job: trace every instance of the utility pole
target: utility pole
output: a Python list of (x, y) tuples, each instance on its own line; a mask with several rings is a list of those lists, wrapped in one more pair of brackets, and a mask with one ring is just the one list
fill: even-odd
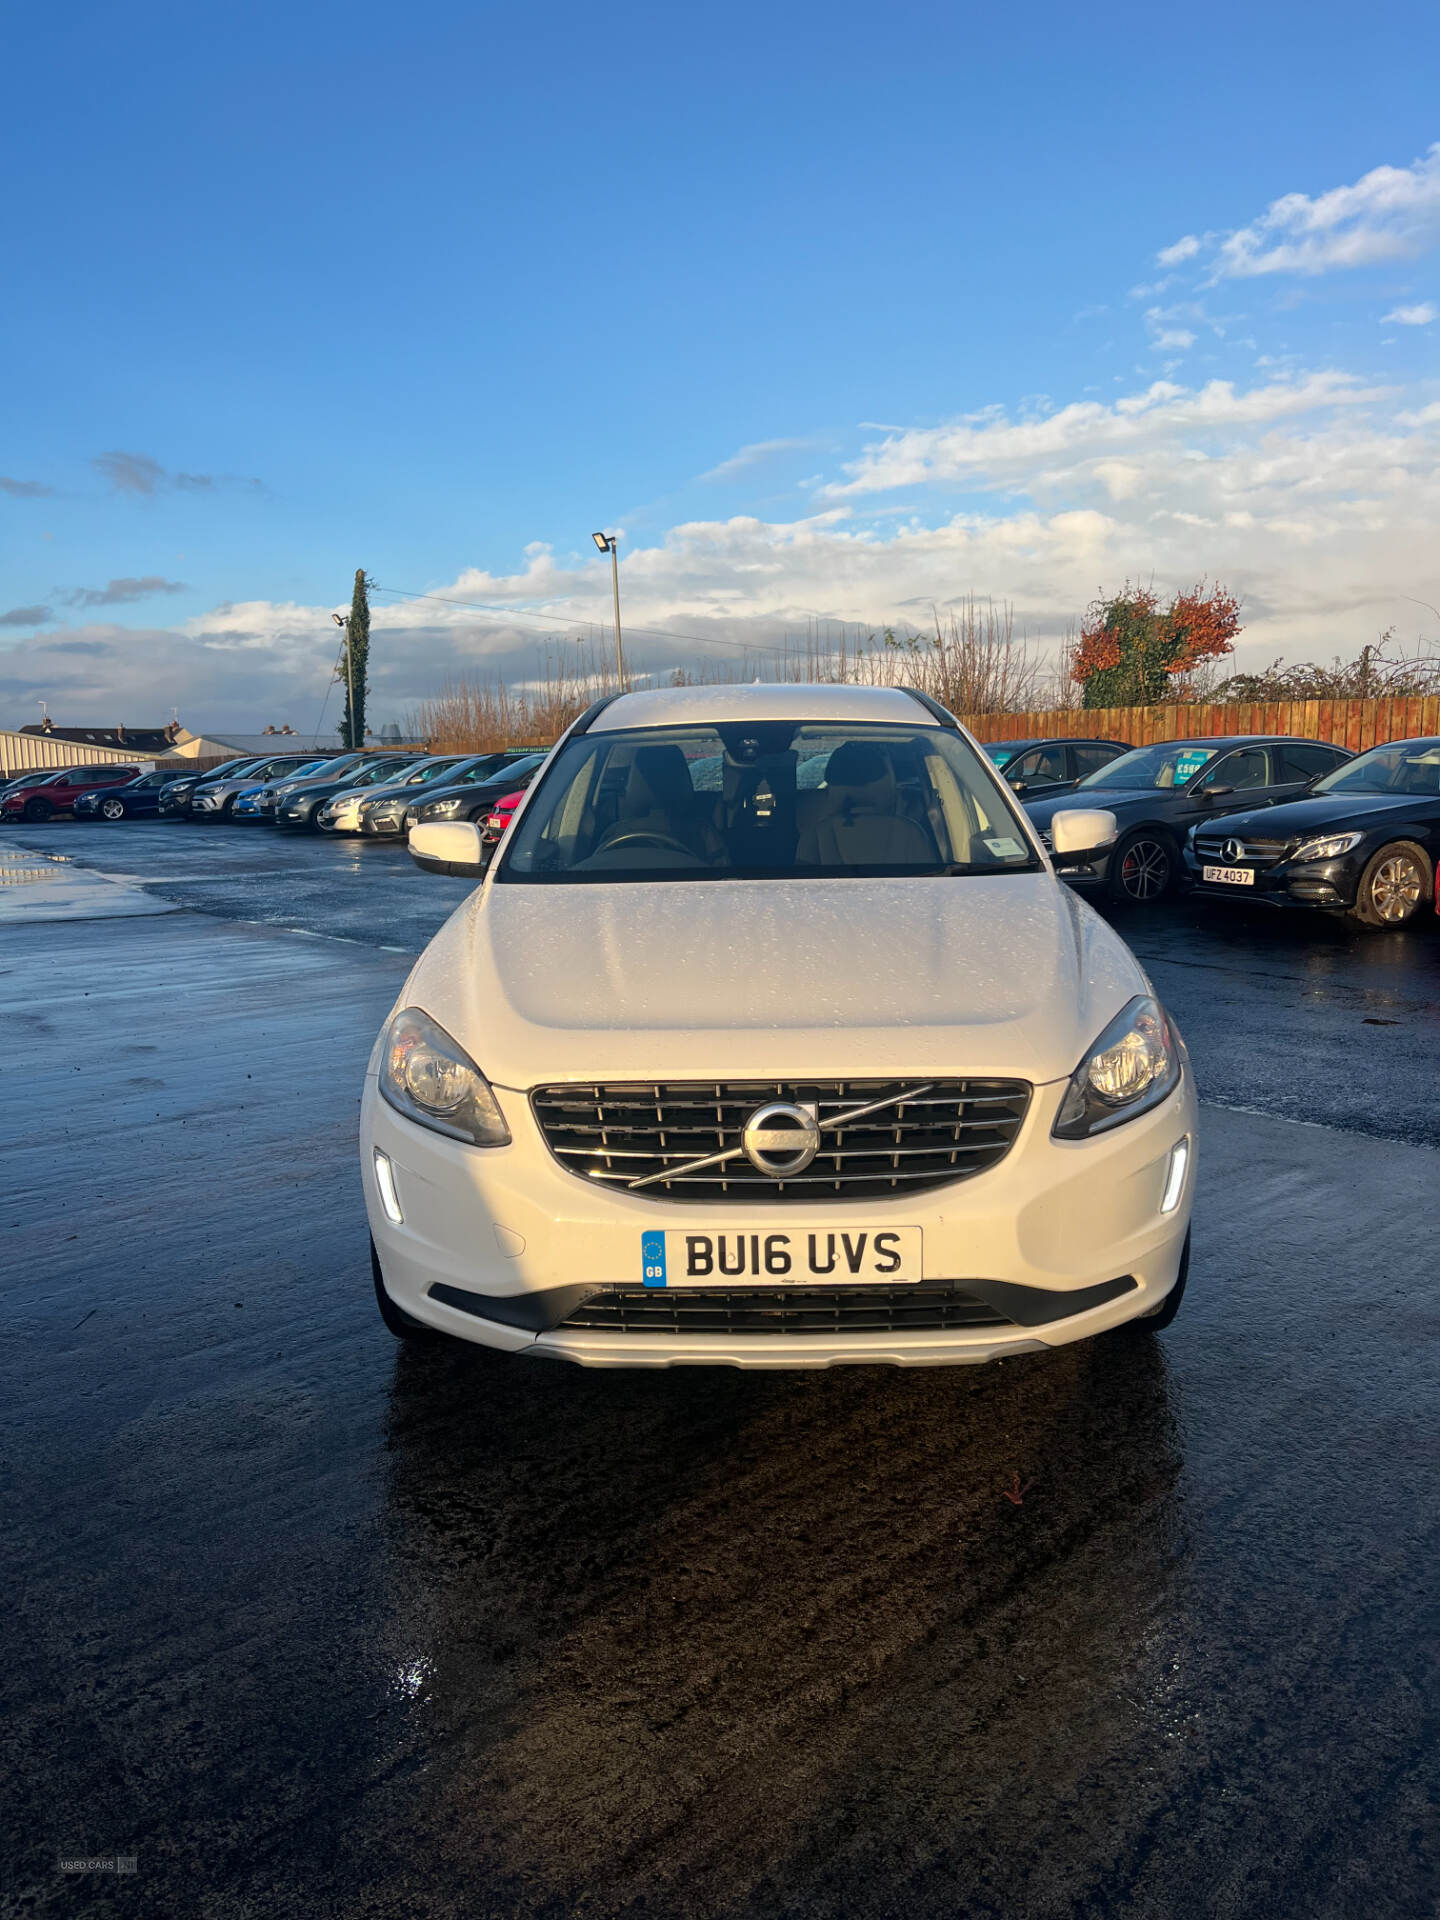
[(346, 749), (354, 751), (358, 744), (354, 738), (356, 717), (355, 710), (353, 665), (348, 617), (333, 613), (332, 618), (344, 635), (348, 698), (346, 718)]
[(591, 535), (601, 553), (609, 553), (612, 563), (612, 583), (614, 610), (616, 660), (619, 685), (622, 692), (627, 691), (627, 685), (621, 636), (620, 603), (618, 580), (618, 542), (616, 537), (597, 532)]

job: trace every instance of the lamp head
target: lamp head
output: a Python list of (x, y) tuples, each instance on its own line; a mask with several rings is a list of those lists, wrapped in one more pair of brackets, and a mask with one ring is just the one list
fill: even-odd
[(603, 533), (597, 532), (591, 536), (600, 552), (605, 553), (609, 552), (613, 544), (612, 540)]

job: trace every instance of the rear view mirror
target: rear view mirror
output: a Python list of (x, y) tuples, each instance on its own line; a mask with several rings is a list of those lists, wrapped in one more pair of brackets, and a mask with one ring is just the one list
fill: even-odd
[(411, 829), (408, 840), (408, 850), (415, 861), (424, 871), (460, 877), (481, 877), (486, 869), (480, 829), (474, 822), (437, 822), (418, 825)]
[(1098, 852), (1114, 843), (1118, 835), (1118, 823), (1112, 811), (1098, 809), (1071, 808), (1061, 810), (1052, 815), (1051, 830), (1052, 851), (1057, 860), (1067, 856), (1082, 856)]

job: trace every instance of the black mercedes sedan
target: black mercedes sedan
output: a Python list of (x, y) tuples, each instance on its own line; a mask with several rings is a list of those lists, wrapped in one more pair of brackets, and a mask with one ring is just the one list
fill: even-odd
[(1186, 864), (1198, 895), (1341, 912), (1368, 928), (1403, 926), (1434, 901), (1436, 863), (1440, 856), (1440, 738), (1420, 738), (1377, 746), (1314, 783), (1303, 800), (1263, 810), (1230, 814), (1221, 823), (1196, 825), (1185, 849)]
[(1106, 892), (1116, 902), (1140, 905), (1154, 903), (1172, 892), (1183, 873), (1181, 849), (1188, 831), (1228, 814), (1299, 799), (1314, 781), (1353, 757), (1336, 745), (1282, 736), (1244, 735), (1174, 740), (1131, 750), (1058, 798), (1024, 803), (1048, 848), (1050, 821), (1062, 808), (1099, 808), (1114, 814), (1120, 832), (1112, 846), (1068, 861), (1062, 877), (1081, 888)]

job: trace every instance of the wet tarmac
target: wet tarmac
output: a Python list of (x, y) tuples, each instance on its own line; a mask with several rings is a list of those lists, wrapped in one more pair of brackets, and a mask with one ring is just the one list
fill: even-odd
[[(2, 1521), (7, 1560), (0, 1913), (238, 1916), (905, 1916), (1415, 1916), (1440, 1911), (1440, 1556), (1435, 1507), (1440, 1326), (1428, 1225), (1435, 1194), (1435, 939), (1174, 908), (1124, 929), (1184, 1026), (1207, 1099), (1191, 1293), (1175, 1328), (972, 1370), (594, 1374), (445, 1348), (398, 1354), (373, 1313), (352, 1135), (364, 1054), (416, 951), (466, 887), (415, 874), (401, 848), (142, 824), (5, 834), (4, 847), (68, 854), (129, 899), (190, 911), (0, 922), (4, 1007)], [(135, 1874), (60, 1870), (65, 1857), (135, 1856)]]

